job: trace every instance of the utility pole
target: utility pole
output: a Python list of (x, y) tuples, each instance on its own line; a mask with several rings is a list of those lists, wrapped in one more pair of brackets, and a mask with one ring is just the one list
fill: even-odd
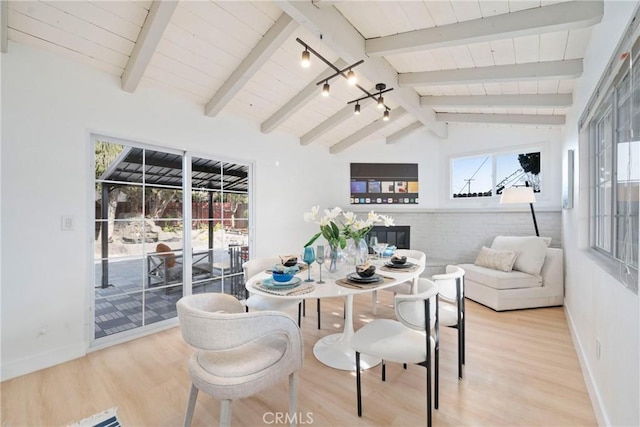
[(469, 179), (465, 179), (466, 183), (467, 181), (468, 190), (468, 194), (471, 194), (470, 187), (471, 180), (472, 181), (476, 179), (471, 178)]

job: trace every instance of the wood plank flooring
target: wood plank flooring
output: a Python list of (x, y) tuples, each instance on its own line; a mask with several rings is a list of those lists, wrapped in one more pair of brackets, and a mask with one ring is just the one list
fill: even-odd
[[(441, 329), (440, 408), (434, 412), (434, 426), (596, 426), (596, 421), (569, 332), (564, 312), (561, 307), (498, 313), (468, 300), (467, 307), (467, 357), (463, 380), (457, 380), (456, 330)], [(44, 370), (3, 382), (1, 386), (1, 425), (6, 426), (56, 426), (68, 424), (111, 407), (118, 407), (118, 416), (124, 426), (181, 426), (190, 384), (186, 362), (192, 350), (183, 342), (178, 327), (159, 333), (89, 354), (85, 357)], [(313, 345), (319, 337), (342, 330), (342, 299), (322, 300), (322, 330), (316, 330), (315, 300), (307, 301), (307, 314), (303, 321), (305, 363), (300, 373), (299, 396), (300, 425), (321, 426), (420, 426), (426, 424), (424, 367), (410, 365), (406, 371), (399, 365), (387, 364), (387, 382), (381, 382), (379, 366), (363, 373), (363, 418), (356, 414), (355, 373), (331, 369), (321, 364), (313, 356)], [(287, 382), (283, 382), (267, 392), (233, 402), (232, 426), (285, 425), (276, 422), (275, 413), (287, 411)], [(193, 422), (194, 426), (219, 425), (219, 402), (200, 392)], [(354, 320), (356, 330), (372, 318), (370, 295), (361, 295), (354, 299)], [(380, 291), (377, 317), (393, 317), (391, 293)]]

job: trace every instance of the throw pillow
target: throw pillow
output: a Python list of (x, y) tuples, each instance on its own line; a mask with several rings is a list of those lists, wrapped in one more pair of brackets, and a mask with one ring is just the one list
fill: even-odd
[(176, 262), (176, 258), (174, 253), (173, 253), (171, 248), (167, 245), (162, 243), (159, 243), (156, 247), (156, 252), (161, 253), (167, 253), (159, 255), (165, 257), (166, 266), (170, 268), (175, 266)]
[(494, 240), (491, 249), (517, 251), (519, 255), (514, 264), (513, 269), (515, 270), (537, 275), (539, 275), (545, 260), (547, 245), (547, 239), (542, 237), (532, 236), (497, 236)]
[(513, 266), (518, 256), (518, 253), (513, 251), (502, 251), (489, 248), (483, 246), (480, 251), (474, 263), (475, 265), (493, 269), (508, 272), (512, 271)]

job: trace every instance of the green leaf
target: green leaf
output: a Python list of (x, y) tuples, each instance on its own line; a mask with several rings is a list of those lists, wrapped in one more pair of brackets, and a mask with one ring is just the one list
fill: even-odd
[(313, 236), (304, 246), (305, 247), (307, 247), (313, 244), (319, 237), (319, 236), (323, 233), (319, 232)]

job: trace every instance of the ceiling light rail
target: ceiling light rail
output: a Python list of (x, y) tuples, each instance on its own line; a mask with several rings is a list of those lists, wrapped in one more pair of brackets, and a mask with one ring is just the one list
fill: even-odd
[(312, 53), (336, 72), (332, 75), (317, 81), (316, 85), (323, 85), (322, 94), (324, 97), (328, 97), (330, 92), (330, 80), (338, 76), (341, 76), (348, 80), (350, 84), (354, 85), (367, 95), (347, 103), (348, 104), (356, 103), (354, 111), (355, 116), (360, 114), (360, 106), (359, 102), (369, 98), (376, 99), (378, 109), (384, 109), (384, 114), (383, 118), (386, 122), (389, 118), (390, 108), (384, 104), (384, 99), (381, 94), (394, 90), (391, 88), (387, 89), (385, 83), (380, 83), (376, 84), (376, 92), (371, 93), (358, 84), (353, 68), (363, 63), (365, 60), (360, 60), (342, 69), (337, 67), (299, 38), (295, 40), (302, 45), (305, 49), (302, 53), (301, 60), (301, 65), (305, 68), (309, 67), (310, 63), (310, 53)]

